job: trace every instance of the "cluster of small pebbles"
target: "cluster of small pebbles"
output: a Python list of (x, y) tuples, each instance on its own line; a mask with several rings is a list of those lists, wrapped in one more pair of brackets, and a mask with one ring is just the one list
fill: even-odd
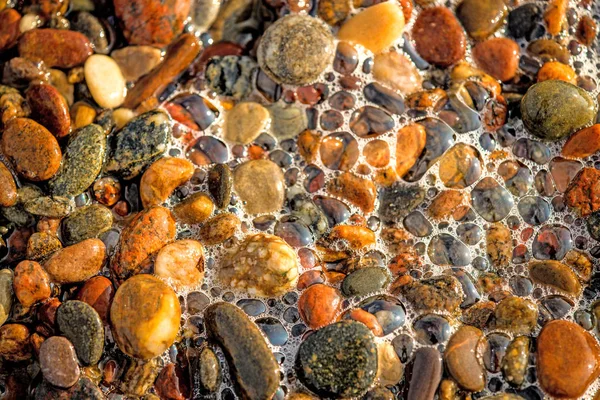
[(598, 3), (591, 0), (388, 0), (0, 0), (0, 399), (148, 400), (235, 399), (493, 400), (600, 399), (600, 153)]

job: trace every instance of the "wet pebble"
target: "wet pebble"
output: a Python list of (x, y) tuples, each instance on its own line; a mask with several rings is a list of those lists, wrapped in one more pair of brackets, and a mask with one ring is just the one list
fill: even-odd
[(499, 302), (495, 311), (495, 325), (497, 329), (504, 330), (516, 335), (529, 335), (537, 325), (538, 313), (537, 306), (532, 302), (524, 298), (514, 296), (510, 296)]
[(14, 46), (19, 38), (20, 31), (19, 27), (21, 19), (21, 16), (18, 11), (14, 9), (8, 8), (9, 9), (0, 10), (0, 51), (4, 51)]
[(69, 107), (67, 101), (57, 89), (49, 84), (42, 83), (30, 86), (26, 93), (26, 98), (32, 110), (32, 118), (36, 120), (53, 134), (58, 139), (65, 137), (71, 132), (71, 119), (69, 113)]
[(204, 253), (202, 244), (196, 240), (186, 239), (182, 239), (166, 245), (157, 253), (154, 265), (154, 274), (159, 277), (165, 279), (167, 283), (179, 290), (184, 288), (187, 289), (198, 286), (202, 283), (204, 276)]
[(411, 169), (415, 164), (421, 155), (427, 143), (427, 136), (425, 128), (421, 125), (417, 124), (411, 124), (400, 129), (397, 134), (396, 155), (396, 172), (400, 177), (404, 177)]
[(201, 223), (207, 220), (211, 216), (214, 209), (214, 203), (204, 192), (196, 192), (177, 204), (173, 208), (173, 213), (177, 221), (184, 224), (192, 225)]
[(527, 369), (529, 363), (530, 347), (530, 339), (526, 336), (518, 336), (508, 346), (501, 366), (503, 374), (507, 382), (516, 386), (521, 386), (525, 380)]
[(564, 157), (571, 158), (576, 158), (578, 159), (587, 157), (597, 152), (600, 148), (600, 125), (598, 124), (578, 131), (571, 135), (562, 148), (561, 153)]
[(412, 32), (416, 47), (417, 52), (428, 62), (441, 67), (447, 67), (455, 63), (464, 57), (466, 45), (466, 39), (460, 24), (450, 9), (443, 7), (431, 7), (420, 12), (414, 24)]
[(353, 272), (346, 277), (342, 283), (341, 289), (345, 296), (362, 296), (374, 292), (382, 290), (386, 286), (389, 281), (388, 275), (383, 268), (369, 267), (359, 269)]
[(143, 173), (139, 187), (142, 204), (146, 208), (164, 203), (178, 186), (179, 187), (191, 179), (194, 172), (194, 167), (192, 163), (186, 159), (171, 157), (165, 157), (159, 159), (150, 165), (147, 170)]
[(224, 138), (234, 143), (241, 144), (248, 144), (258, 137), (266, 128), (270, 118), (268, 110), (258, 103), (252, 102), (242, 102), (235, 106), (225, 114), (225, 123)]
[(483, 1), (471, 0), (465, 0), (459, 4), (456, 12), (457, 16), (465, 28), (468, 34), (475, 40), (482, 40), (486, 39), (502, 26), (507, 12), (507, 8), (503, 0), (487, 0)]
[(515, 38), (530, 38), (536, 27), (536, 26), (541, 20), (542, 12), (538, 4), (533, 3), (528, 3), (514, 9), (508, 14), (507, 25), (508, 33)]
[(111, 281), (107, 278), (103, 276), (95, 276), (86, 281), (76, 295), (75, 299), (84, 302), (88, 304), (96, 311), (103, 322), (107, 323), (111, 304), (114, 296), (115, 290)]
[(377, 195), (374, 183), (370, 180), (365, 179), (348, 172), (346, 172), (328, 182), (327, 188), (328, 192), (336, 196), (338, 196), (346, 200), (352, 204), (360, 208), (363, 212), (368, 213), (373, 211), (374, 207), (375, 199)]
[(600, 171), (593, 168), (589, 168), (585, 167), (575, 177), (569, 185), (565, 193), (565, 197), (566, 203), (582, 216), (586, 216), (600, 209), (600, 202), (598, 201), (600, 194), (600, 188), (597, 183), (600, 176)]
[(443, 275), (419, 281), (411, 280), (393, 291), (404, 296), (412, 305), (417, 311), (424, 311), (445, 310), (449, 312), (455, 312), (463, 301), (463, 295), (460, 283), (455, 277)]
[(413, 328), (416, 334), (415, 338), (420, 343), (426, 345), (434, 345), (446, 342), (450, 335), (450, 325), (447, 319), (441, 316), (434, 314), (425, 314), (417, 319), (413, 324)]
[(489, 260), (493, 266), (500, 267), (508, 265), (511, 259), (511, 252), (512, 242), (510, 230), (504, 225), (500, 223), (494, 223), (488, 228), (486, 236), (486, 252)]
[(87, 239), (76, 244), (71, 245), (57, 251), (43, 264), (44, 268), (54, 282), (59, 283), (72, 283), (84, 281), (97, 274), (104, 263), (106, 254), (106, 249), (104, 243), (98, 239)]
[(475, 186), (471, 192), (471, 196), (473, 207), (477, 213), (489, 222), (496, 222), (502, 220), (508, 215), (514, 204), (513, 196), (507, 190), (491, 177), (486, 177)]
[(394, 51), (378, 54), (374, 58), (372, 73), (375, 80), (381, 84), (405, 95), (409, 95), (421, 89), (422, 79), (418, 71), (410, 59), (398, 52)]
[(451, 188), (463, 189), (471, 185), (477, 181), (481, 175), (483, 168), (483, 162), (479, 153), (476, 149), (463, 143), (459, 143), (446, 152), (440, 160), (439, 167), (439, 177), (446, 187)]
[(460, 386), (470, 391), (476, 392), (481, 390), (485, 387), (486, 377), (485, 371), (477, 356), (477, 349), (484, 334), (479, 329), (469, 326), (462, 326), (453, 334), (448, 343), (444, 356), (444, 360), (450, 374), (457, 382)]
[(271, 161), (265, 160), (251, 160), (237, 167), (234, 172), (234, 186), (236, 191), (240, 198), (244, 203), (244, 207), (248, 213), (253, 214), (272, 212), (280, 209), (284, 199), (284, 193), (285, 187), (283, 174), (278, 166)]
[(372, 106), (365, 106), (355, 110), (350, 119), (349, 126), (353, 133), (362, 138), (369, 138), (378, 136), (391, 130), (394, 126), (394, 122), (391, 116), (382, 110)]
[(20, 37), (18, 48), (20, 56), (26, 58), (33, 60), (42, 60), (47, 67), (70, 68), (83, 64), (86, 60), (93, 52), (91, 43), (87, 37), (81, 33), (67, 30), (51, 29), (34, 29), (26, 32)]
[(90, 41), (95, 52), (101, 54), (107, 54), (110, 50), (111, 45), (110, 40), (110, 32), (105, 28), (100, 20), (90, 13), (86, 11), (79, 11), (70, 17), (71, 24), (71, 28), (76, 31), (83, 33)]
[(80, 376), (80, 369), (77, 362), (77, 358), (74, 347), (68, 339), (60, 336), (54, 336), (45, 340), (41, 345), (39, 354), (40, 366), (41, 371), (44, 377), (49, 383), (62, 388), (68, 388), (76, 384)]
[(543, 226), (538, 232), (535, 237), (532, 246), (532, 252), (535, 258), (542, 260), (562, 260), (573, 245), (572, 240), (571, 233), (568, 228), (561, 225), (553, 224)]
[(84, 66), (85, 81), (95, 102), (102, 108), (116, 108), (123, 104), (126, 94), (126, 81), (122, 74), (119, 66), (111, 57), (101, 54), (94, 54), (87, 59)]
[(311, 286), (303, 292), (298, 301), (298, 306), (301, 318), (310, 328), (316, 329), (331, 323), (335, 321), (342, 305), (342, 295), (337, 289), (318, 283)]
[(397, 183), (390, 187), (383, 189), (380, 195), (380, 207), (379, 211), (381, 219), (385, 222), (395, 222), (399, 221), (406, 216), (423, 202), (425, 198), (425, 190), (420, 186), (408, 185)]
[(14, 272), (13, 285), (14, 293), (18, 301), (26, 308), (28, 308), (40, 301), (47, 299), (51, 294), (50, 281), (48, 275), (44, 270), (41, 265), (34, 261), (21, 261), (16, 267)]
[(436, 349), (432, 347), (422, 347), (415, 352), (412, 370), (412, 375), (410, 380), (407, 398), (409, 400), (426, 400), (433, 399), (437, 390), (438, 386), (440, 382), (443, 368), (442, 363), (442, 358), (440, 352)]
[(547, 201), (540, 197), (536, 196), (527, 196), (520, 200), (517, 206), (519, 213), (525, 222), (532, 225), (540, 225), (547, 221), (550, 217), (551, 210), (550, 205)]
[(162, 58), (160, 49), (155, 48), (151, 46), (128, 46), (111, 52), (111, 58), (119, 65), (122, 75), (126, 81), (134, 82), (148, 73), (161, 62)]
[(67, 245), (74, 244), (90, 238), (97, 238), (103, 233), (107, 231), (112, 227), (113, 219), (111, 211), (106, 207), (99, 204), (94, 204), (89, 206), (77, 209), (62, 221), (62, 235), (63, 239)]
[(0, 162), (0, 207), (10, 207), (15, 205), (17, 201), (17, 189), (15, 181), (10, 170), (6, 166), (3, 162)]
[(427, 251), (431, 261), (435, 264), (440, 265), (463, 266), (468, 266), (471, 262), (471, 256), (468, 247), (451, 235), (449, 234), (443, 233), (433, 237), (430, 242)]
[(539, 261), (530, 263), (529, 268), (530, 276), (533, 281), (540, 284), (549, 286), (572, 295), (578, 295), (581, 290), (581, 285), (576, 275), (570, 267), (557, 261), (551, 260), (544, 261)]
[(504, 81), (508, 81), (515, 77), (519, 64), (520, 49), (518, 44), (513, 40), (505, 38), (492, 38), (480, 43), (474, 47), (472, 52), (474, 61), (481, 69), (495, 78)]
[(229, 213), (222, 213), (208, 220), (202, 227), (200, 231), (200, 237), (204, 245), (213, 245), (225, 242), (232, 237), (240, 226), (240, 220), (235, 214)]
[(92, 365), (97, 364), (102, 355), (104, 347), (104, 329), (102, 321), (96, 310), (85, 302), (75, 300), (71, 300), (63, 303), (58, 309), (56, 315), (56, 320), (60, 331), (74, 346), (78, 357), (84, 365)]
[(0, 326), (4, 324), (8, 318), (12, 307), (13, 301), (13, 278), (14, 274), (11, 269), (7, 268), (0, 270)]

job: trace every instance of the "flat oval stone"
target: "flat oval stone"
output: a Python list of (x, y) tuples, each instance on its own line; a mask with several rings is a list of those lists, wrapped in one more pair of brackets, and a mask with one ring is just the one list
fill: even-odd
[(33, 181), (44, 181), (50, 179), (56, 173), (59, 168), (62, 156), (60, 148), (54, 136), (41, 125), (31, 119), (23, 118), (14, 118), (6, 123), (0, 144), (3, 152), (11, 162), (18, 174), (24, 178)]
[(109, 230), (112, 226), (113, 220), (113, 216), (110, 209), (100, 204), (92, 204), (78, 209), (62, 220), (61, 226), (62, 238), (65, 244), (69, 245), (77, 243), (87, 239), (97, 238), (103, 233)]
[(373, 182), (370, 180), (362, 178), (350, 172), (346, 172), (329, 181), (327, 188), (328, 192), (334, 195), (342, 198), (353, 204), (366, 213), (372, 212), (374, 208), (375, 199), (377, 195), (376, 188)]
[(534, 31), (537, 24), (541, 21), (542, 11), (539, 5), (532, 3), (527, 3), (512, 10), (508, 15), (507, 31), (513, 38), (519, 38), (530, 37)]
[(433, 237), (428, 246), (428, 255), (433, 263), (439, 265), (462, 266), (468, 266), (471, 262), (471, 255), (467, 246), (450, 234), (443, 233)]
[(107, 278), (103, 276), (95, 276), (86, 281), (73, 299), (82, 301), (94, 308), (104, 323), (108, 323), (108, 316), (113, 297), (114, 297), (115, 290), (111, 281)]
[(489, 222), (496, 222), (502, 220), (508, 215), (514, 204), (513, 195), (507, 190), (491, 177), (486, 177), (475, 186), (471, 192), (471, 196), (473, 207), (477, 213)]
[(49, 277), (40, 264), (34, 261), (21, 261), (15, 268), (13, 283), (14, 294), (23, 307), (28, 308), (40, 301), (49, 298), (51, 294), (51, 290)]
[(208, 335), (222, 347), (233, 371), (234, 376), (243, 397), (249, 399), (267, 399), (272, 397), (279, 386), (279, 367), (260, 330), (247, 316), (241, 309), (229, 303), (220, 302), (209, 306), (205, 311), (205, 321)]
[(595, 117), (597, 108), (595, 102), (586, 91), (566, 82), (558, 80), (549, 80), (531, 86), (521, 101), (521, 111), (524, 125), (530, 133), (540, 138), (551, 141), (556, 141), (564, 138), (592, 123)]
[(587, 157), (597, 152), (600, 148), (600, 124), (596, 124), (590, 127), (582, 129), (571, 135), (562, 148), (561, 153), (564, 157), (571, 158), (576, 158), (578, 159)]
[[(401, 53), (394, 51), (378, 54), (374, 57), (372, 73), (376, 81), (394, 90), (398, 91), (404, 95), (409, 95), (421, 89), (422, 79), (418, 71), (410, 59)], [(395, 114), (402, 114), (402, 111)]]
[(519, 65), (520, 47), (515, 41), (507, 38), (492, 38), (477, 44), (472, 51), (472, 56), (477, 65), (484, 71), (496, 79), (503, 81), (508, 81), (515, 77)]
[(279, 19), (268, 28), (263, 35), (257, 51), (258, 62), (263, 71), (276, 82), (297, 85), (308, 85), (317, 79), (325, 69), (332, 62), (335, 50), (333, 37), (328, 26), (320, 20), (306, 15), (289, 15)]
[(300, 380), (311, 390), (323, 397), (353, 397), (360, 396), (371, 386), (377, 371), (377, 347), (372, 333), (364, 324), (353, 321), (341, 321), (327, 326), (318, 330), (302, 342), (297, 353), (296, 364)]
[(146, 274), (139, 274), (125, 281), (118, 289), (113, 300), (110, 312), (110, 317), (116, 342), (120, 349), (130, 356), (147, 360), (159, 356), (173, 343), (178, 333), (180, 326), (181, 311), (179, 301), (176, 294), (172, 289), (157, 278)]
[(407, 283), (394, 290), (394, 293), (398, 293), (404, 296), (416, 310), (429, 312), (439, 310), (444, 310), (451, 313), (455, 312), (463, 301), (464, 295), (462, 291), (460, 282), (453, 276), (445, 275), (441, 275), (435, 277), (419, 281), (415, 280), (411, 280)]
[(22, 34), (18, 44), (19, 56), (33, 60), (42, 60), (47, 67), (70, 68), (83, 64), (85, 61), (93, 52), (91, 43), (87, 37), (81, 33), (73, 31), (61, 29), (32, 29)]
[(430, 347), (422, 347), (417, 350), (414, 355), (413, 367), (407, 396), (407, 400), (429, 400), (434, 398), (436, 391), (441, 380), (442, 370), (442, 358), (440, 353), (436, 348)]
[(548, 285), (572, 295), (578, 296), (581, 291), (581, 285), (574, 271), (566, 265), (558, 261), (550, 260), (535, 262), (530, 263), (529, 266), (530, 277), (536, 282), (541, 284)]
[(71, 128), (71, 120), (69, 112), (69, 105), (63, 95), (53, 86), (44, 83), (30, 86), (26, 93), (26, 98), (32, 110), (32, 117), (39, 122), (51, 132), (55, 137), (60, 138), (67, 136), (70, 132)]
[(101, 357), (104, 349), (104, 329), (102, 321), (96, 310), (86, 303), (81, 301), (74, 300), (70, 300), (61, 304), (56, 313), (56, 320), (59, 329), (74, 345), (78, 357), (84, 365), (93, 365), (97, 364)]
[(572, 322), (563, 320), (556, 320), (546, 324), (538, 336), (537, 345), (537, 374), (540, 385), (549, 395), (561, 398), (577, 398), (583, 395), (587, 388), (600, 374), (600, 347), (595, 338), (578, 325)]
[(17, 189), (15, 181), (10, 170), (6, 166), (3, 162), (0, 162), (0, 207), (9, 207), (14, 206), (17, 202)]
[(143, 267), (143, 262), (153, 253), (175, 239), (176, 233), (175, 221), (170, 211), (166, 208), (160, 206), (156, 206), (140, 212), (132, 219), (122, 232), (119, 243), (119, 247), (112, 260), (111, 268), (117, 277), (122, 280), (138, 273)]
[(182, 158), (168, 157), (164, 157), (151, 164), (143, 174), (140, 183), (140, 196), (144, 207), (146, 208), (164, 203), (169, 197), (175, 189), (191, 179), (194, 172), (194, 167), (191, 162)]
[(126, 81), (122, 74), (119, 66), (111, 57), (100, 54), (94, 54), (87, 59), (84, 65), (84, 69), (85, 81), (94, 100), (101, 108), (116, 108), (123, 104), (126, 94)]
[(519, 336), (512, 341), (507, 348), (506, 353), (502, 361), (502, 365), (501, 366), (503, 374), (507, 382), (519, 386), (524, 382), (528, 366), (530, 353), (529, 349), (530, 345), (530, 339), (526, 336)]
[(102, 168), (106, 152), (106, 136), (100, 125), (90, 124), (73, 133), (65, 150), (63, 161), (61, 167), (55, 176), (49, 183), (49, 187), (52, 194), (58, 196), (77, 196), (83, 192), (92, 185)]
[(338, 33), (338, 39), (361, 45), (375, 54), (380, 53), (388, 48), (401, 37), (404, 29), (405, 21), (401, 6), (392, 2), (384, 2), (366, 8), (350, 19), (343, 24)]
[(474, 147), (463, 143), (459, 143), (454, 146), (440, 159), (439, 170), (439, 177), (446, 187), (452, 188), (463, 189), (473, 184), (480, 178), (483, 168), (483, 162), (479, 153)]
[(97, 274), (104, 263), (106, 254), (106, 249), (104, 243), (98, 239), (88, 239), (73, 245), (68, 246), (56, 252), (49, 260), (45, 262), (44, 267), (54, 282), (59, 283), (74, 283), (84, 281)]
[(462, 325), (454, 334), (450, 339), (445, 350), (444, 359), (449, 372), (460, 386), (470, 391), (477, 392), (484, 389), (486, 381), (486, 377), (485, 370), (478, 359), (477, 350), (483, 335), (482, 331), (472, 326)]
[(534, 330), (537, 324), (538, 316), (538, 309), (536, 304), (527, 299), (515, 296), (509, 296), (498, 303), (495, 312), (495, 328), (507, 331), (515, 335), (528, 335)]
[(74, 202), (69, 198), (57, 196), (42, 196), (29, 200), (23, 205), (23, 209), (27, 212), (33, 215), (52, 218), (61, 218), (66, 216), (72, 212), (74, 208)]
[(40, 347), (39, 354), (40, 369), (43, 375), (46, 380), (53, 385), (63, 388), (68, 388), (76, 384), (80, 376), (80, 371), (75, 350), (70, 341), (66, 338), (58, 336), (53, 336), (43, 341)]
[(425, 128), (421, 125), (417, 124), (410, 124), (402, 128), (397, 132), (396, 157), (396, 171), (399, 177), (403, 177), (408, 173), (415, 164), (421, 155), (426, 144), (427, 136)]
[(167, 149), (167, 145), (171, 137), (172, 129), (168, 115), (162, 111), (154, 110), (145, 113), (133, 119), (121, 130), (115, 134), (111, 148), (112, 154), (110, 159), (105, 166), (105, 171), (117, 173), (125, 179), (131, 179), (139, 175), (143, 169), (157, 158)]
[(242, 202), (244, 202), (244, 207), (248, 213), (252, 214), (267, 213), (279, 210), (283, 204), (285, 191), (284, 178), (281, 168), (271, 161), (267, 160), (251, 160), (237, 167), (234, 172), (234, 187)]
[(242, 102), (235, 106), (225, 114), (225, 127), (224, 138), (234, 143), (241, 144), (248, 144), (258, 137), (265, 129), (270, 119), (269, 111), (264, 107), (258, 103), (254, 102)]
[(112, 59), (119, 65), (123, 76), (127, 81), (136, 81), (141, 77), (149, 72), (160, 63), (162, 59), (161, 50), (151, 46), (129, 46), (113, 51), (111, 54)]
[(413, 27), (412, 34), (416, 47), (417, 52), (428, 62), (441, 67), (447, 67), (459, 61), (464, 57), (466, 46), (466, 39), (462, 27), (450, 9), (443, 7), (429, 7), (420, 12)]
[(362, 296), (374, 292), (382, 290), (386, 286), (389, 281), (389, 276), (384, 269), (376, 267), (368, 267), (366, 268), (361, 268), (347, 275), (342, 284), (341, 289), (344, 295), (349, 296)]
[(468, 34), (475, 40), (483, 40), (487, 38), (500, 28), (504, 22), (505, 17), (508, 11), (505, 3), (501, 0), (464, 0), (457, 8), (456, 13), (458, 17)]

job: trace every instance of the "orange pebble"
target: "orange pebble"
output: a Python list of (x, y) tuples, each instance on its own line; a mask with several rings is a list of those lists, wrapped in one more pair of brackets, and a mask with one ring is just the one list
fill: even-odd
[(346, 318), (354, 320), (360, 322), (364, 324), (371, 330), (374, 335), (379, 337), (383, 336), (383, 330), (376, 317), (372, 314), (368, 312), (361, 309), (354, 309), (348, 314), (347, 314)]
[(340, 293), (337, 289), (321, 284), (314, 284), (304, 291), (300, 297), (298, 302), (298, 306), (301, 318), (311, 329), (316, 329), (334, 322), (338, 319), (338, 313), (340, 312), (342, 303), (342, 297)]
[(557, 61), (551, 61), (546, 63), (542, 66), (538, 72), (537, 78), (538, 82), (549, 80), (561, 80), (572, 84), (576, 84), (577, 76), (574, 70), (568, 65), (561, 63)]

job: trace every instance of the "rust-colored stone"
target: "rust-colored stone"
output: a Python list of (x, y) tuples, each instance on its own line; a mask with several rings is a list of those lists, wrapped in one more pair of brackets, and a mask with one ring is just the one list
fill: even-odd
[(586, 216), (600, 208), (600, 171), (594, 168), (586, 167), (581, 170), (575, 177), (565, 192), (565, 198), (568, 205), (576, 209), (581, 216)]
[(0, 207), (10, 207), (16, 204), (17, 200), (17, 190), (15, 181), (10, 171), (4, 164), (5, 163), (0, 162)]
[(342, 305), (342, 296), (338, 290), (329, 286), (322, 284), (314, 284), (304, 291), (300, 297), (298, 303), (298, 308), (301, 316), (305, 323), (312, 329), (316, 329), (336, 321)]
[(27, 327), (21, 324), (7, 324), (0, 327), (0, 357), (8, 361), (16, 362), (29, 360), (31, 356), (30, 333)]
[(69, 30), (51, 29), (34, 29), (24, 33), (20, 38), (18, 47), (20, 56), (33, 60), (43, 60), (47, 67), (70, 68), (83, 64), (88, 57), (93, 53), (91, 43), (87, 37), (81, 33)]
[(450, 9), (443, 7), (431, 7), (425, 9), (419, 13), (412, 30), (412, 35), (415, 42), (417, 52), (427, 61), (441, 67), (447, 67), (461, 60), (465, 56), (466, 38), (462, 27)]
[(98, 273), (104, 262), (106, 254), (106, 249), (104, 243), (98, 239), (87, 239), (76, 244), (64, 248), (56, 252), (43, 266), (54, 282), (61, 283), (72, 283), (84, 281)]
[(98, 313), (103, 322), (107, 323), (111, 303), (115, 290), (110, 280), (103, 276), (95, 276), (85, 282), (85, 283), (78, 292), (75, 299), (82, 301), (92, 306)]
[(427, 209), (427, 213), (434, 219), (439, 220), (450, 218), (458, 207), (465, 201), (466, 197), (463, 192), (454, 190), (444, 190), (435, 198)]
[(167, 199), (177, 187), (190, 180), (194, 172), (194, 167), (192, 163), (186, 159), (170, 157), (164, 157), (154, 162), (144, 173), (140, 182), (140, 196), (144, 207), (159, 205), (166, 201)]
[(37, 84), (30, 87), (26, 93), (26, 98), (32, 110), (32, 118), (36, 120), (49, 130), (55, 137), (60, 138), (67, 136), (70, 133), (71, 123), (69, 108), (67, 101), (56, 88), (48, 84)]
[(554, 36), (559, 34), (562, 30), (565, 23), (566, 12), (569, 2), (568, 0), (551, 0), (548, 5), (545, 12), (544, 16), (544, 20), (547, 26), (548, 33)]
[(176, 400), (185, 400), (189, 398), (190, 394), (190, 389), (183, 371), (178, 365), (172, 363), (167, 365), (162, 369), (157, 378), (154, 385), (156, 391), (161, 399)]
[(484, 71), (493, 77), (502, 81), (507, 81), (513, 78), (516, 74), (519, 63), (520, 53), (519, 45), (513, 40), (505, 38), (492, 38), (478, 44), (473, 48), (472, 55), (477, 65)]
[(375, 186), (372, 181), (357, 176), (348, 172), (346, 172), (341, 175), (330, 181), (330, 182), (327, 188), (330, 193), (345, 199), (360, 208), (363, 212), (368, 213), (373, 212), (375, 199), (377, 194)]
[(16, 10), (12, 9), (5, 9), (0, 12), (0, 52), (10, 48), (15, 45), (20, 33), (19, 24), (21, 19), (21, 15)]
[(589, 16), (585, 15), (581, 17), (581, 18), (577, 26), (576, 35), (579, 42), (587, 46), (591, 46), (597, 34), (597, 24), (594, 19)]
[(538, 83), (547, 80), (562, 80), (568, 82), (572, 84), (576, 84), (577, 80), (577, 75), (573, 69), (570, 66), (557, 61), (550, 61), (546, 62), (538, 72), (537, 77)]
[(16, 297), (23, 306), (27, 308), (40, 301), (50, 297), (51, 293), (50, 283), (48, 275), (38, 263), (34, 261), (21, 261), (16, 268), (13, 283), (13, 287)]
[(426, 141), (426, 132), (424, 126), (417, 124), (410, 124), (399, 130), (397, 134), (396, 157), (396, 171), (399, 177), (403, 177), (415, 163), (425, 147)]
[(571, 158), (585, 158), (595, 153), (600, 150), (600, 124), (596, 124), (590, 127), (585, 128), (576, 132), (567, 140), (562, 149), (561, 153), (564, 157)]

